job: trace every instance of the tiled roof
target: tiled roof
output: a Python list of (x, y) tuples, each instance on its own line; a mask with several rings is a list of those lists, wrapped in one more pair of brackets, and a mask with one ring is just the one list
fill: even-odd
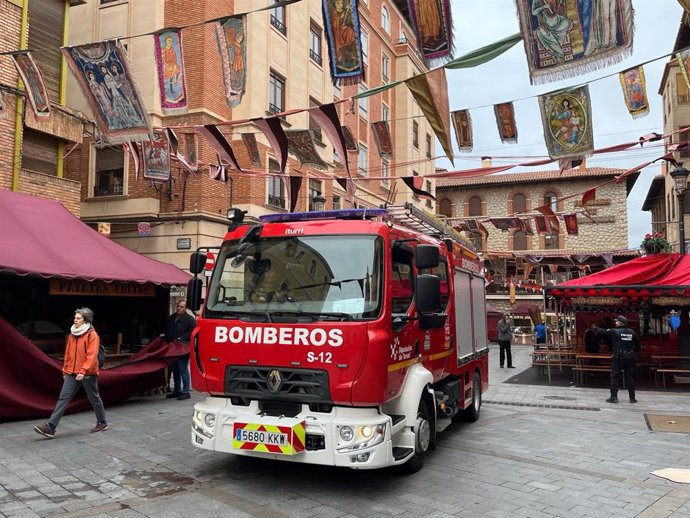
[(596, 177), (612, 177), (624, 173), (626, 169), (593, 167), (581, 172), (578, 168), (565, 171), (562, 173), (558, 170), (552, 170), (528, 172), (508, 173), (500, 173), (491, 175), (460, 178), (440, 178), (436, 180), (436, 189), (443, 188), (486, 185), (507, 184), (541, 182), (550, 180), (555, 181), (569, 179), (582, 179)]
[[(659, 191), (663, 190), (665, 181), (664, 179), (664, 175), (657, 175), (653, 179), (644, 202), (642, 206), (642, 211), (651, 211), (653, 207), (656, 203), (659, 195)], [(663, 200), (663, 193), (662, 195), (662, 202)]]

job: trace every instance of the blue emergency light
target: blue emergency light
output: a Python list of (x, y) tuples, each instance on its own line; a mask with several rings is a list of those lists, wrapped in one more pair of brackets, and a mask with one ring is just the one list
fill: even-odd
[(388, 215), (388, 209), (348, 209), (289, 213), (263, 215), (258, 218), (264, 223), (289, 222), (317, 220), (332, 219), (345, 219), (349, 220), (360, 219), (371, 219)]

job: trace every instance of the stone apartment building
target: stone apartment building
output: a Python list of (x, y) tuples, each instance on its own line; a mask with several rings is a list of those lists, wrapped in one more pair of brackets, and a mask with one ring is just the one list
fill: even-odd
[[(684, 11), (673, 49), (674, 53), (671, 58), (666, 64), (658, 92), (662, 96), (663, 110), (663, 133), (668, 134), (690, 125), (690, 93), (683, 77), (675, 56), (675, 52), (690, 45), (690, 16)], [(668, 173), (674, 168), (663, 163), (661, 174), (655, 177), (650, 186), (642, 209), (652, 213), (652, 231), (664, 234), (675, 251), (679, 251), (679, 207), (678, 198), (674, 190), (674, 182)], [(677, 151), (675, 158), (687, 168), (690, 168), (690, 144)], [(690, 131), (675, 133), (671, 139), (667, 139), (667, 144), (690, 141)], [(685, 229), (689, 228), (690, 220), (687, 216), (690, 211), (690, 193), (686, 190), (685, 199)]]
[[(498, 174), (477, 177), (437, 180), (436, 190), (439, 214), (448, 218), (454, 226), (466, 219), (478, 219), (484, 227), (479, 231), (466, 234), (483, 256), (491, 284), (487, 288), (487, 299), (499, 309), (508, 309), (521, 302), (542, 303), (541, 287), (545, 285), (602, 269), (612, 264), (634, 258), (639, 252), (628, 250), (628, 231), (627, 198), (638, 177), (632, 174), (620, 183), (613, 182), (596, 189), (596, 199), (587, 204), (589, 217), (584, 215), (580, 195), (568, 198), (612, 179), (625, 170), (595, 167), (587, 168), (584, 162), (579, 168), (561, 172), (557, 170)], [(557, 215), (577, 213), (578, 235), (568, 235), (561, 217), (559, 232), (548, 235), (538, 235), (532, 221), (533, 236), (517, 229), (504, 231), (496, 229), (489, 221), (489, 217), (503, 217), (521, 214), (528, 216), (540, 215), (533, 208), (548, 204)], [(508, 303), (512, 283), (515, 296), (515, 304)]]
[(0, 37), (0, 53), (28, 49), (36, 49), (32, 55), (42, 74), (51, 104), (51, 116), (46, 120), (37, 120), (22, 94), (24, 87), (10, 58), (5, 55), (0, 62), (0, 88), (2, 95), (4, 116), (0, 118), (0, 188), (61, 201), (75, 216), (80, 214), (80, 200), (79, 183), (67, 178), (63, 156), (69, 148), (81, 141), (84, 126), (81, 115), (66, 106), (66, 91), (67, 71), (60, 52), (60, 46), (66, 43), (66, 33), (72, 7), (78, 5), (84, 0), (0, 0), (0, 23), (2, 30)]
[[(360, 1), (362, 38), (367, 68), (364, 84), (339, 88), (331, 85), (320, 0), (306, 0), (296, 3), (247, 16), (247, 89), (239, 106), (231, 110), (226, 104), (214, 30), (210, 23), (183, 30), (183, 45), (190, 109), (186, 115), (163, 116), (159, 106), (152, 37), (124, 39), (144, 103), (156, 127), (208, 124), (265, 116), (295, 108), (304, 108), (348, 97), (366, 89), (426, 70), (416, 51), (411, 28), (395, 4), (388, 0)], [(345, 194), (334, 181), (323, 180), (324, 172), (302, 166), (291, 154), (284, 179), (232, 174), (227, 184), (210, 179), (204, 166), (196, 176), (185, 174), (173, 161), (172, 184), (157, 185), (137, 177), (120, 147), (99, 149), (89, 142), (72, 152), (69, 158), (69, 177), (81, 182), (82, 220), (92, 223), (111, 222), (111, 238), (136, 251), (187, 268), (189, 249), (218, 245), (227, 230), (225, 215), (229, 207), (241, 207), (252, 216), (288, 210), (287, 175), (303, 175), (296, 211), (349, 207)], [(361, 151), (348, 154), (353, 175), (358, 179), (357, 206), (378, 206), (388, 200), (397, 203), (411, 200), (432, 211), (434, 206), (415, 199), (403, 184), (385, 180), (366, 181), (367, 176), (427, 174), (433, 172), (433, 132), (405, 87), (399, 87), (365, 100), (339, 104), (340, 121), (350, 128)], [(234, 2), (170, 0), (89, 0), (73, 10), (69, 38), (71, 45), (150, 32), (166, 27), (191, 24), (225, 15), (256, 10), (256, 3), (244, 0)], [(251, 164), (239, 135), (244, 132), (256, 133), (264, 171), (273, 171), (278, 166), (267, 141), (252, 123), (223, 128), (243, 168)], [(327, 174), (343, 172), (342, 157), (338, 157), (306, 111), (283, 118), (283, 129), (316, 129), (319, 154), (328, 165)], [(390, 119), (395, 153), (390, 163), (379, 159), (369, 122)], [(69, 100), (82, 111), (89, 112), (76, 81), (70, 80)], [(201, 165), (215, 163), (216, 155), (201, 138), (199, 152)], [(151, 223), (151, 236), (141, 237), (137, 231), (138, 222)], [(398, 169), (397, 164), (416, 164)]]

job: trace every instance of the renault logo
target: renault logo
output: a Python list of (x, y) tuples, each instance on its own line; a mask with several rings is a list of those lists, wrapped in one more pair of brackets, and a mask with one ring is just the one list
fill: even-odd
[(271, 392), (275, 393), (279, 392), (282, 385), (282, 378), (280, 372), (274, 368), (268, 375), (266, 380), (268, 387)]

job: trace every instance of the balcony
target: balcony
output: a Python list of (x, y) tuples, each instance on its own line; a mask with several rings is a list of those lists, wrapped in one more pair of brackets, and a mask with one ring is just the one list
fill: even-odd
[(270, 18), (270, 22), (272, 26), (278, 30), (283, 36), (287, 36), (287, 29), (284, 23), (273, 14), (271, 14)]
[(322, 66), (322, 58), (320, 54), (316, 52), (312, 49), (309, 50), (310, 59), (320, 66)]
[(274, 115), (282, 112), (283, 111), (282, 107), (277, 106), (271, 103), (269, 103), (268, 110), (269, 114), (270, 114)]
[(94, 197), (107, 196), (116, 196), (123, 195), (123, 185), (119, 184), (120, 185), (105, 185), (101, 186), (97, 185), (94, 188)]
[(270, 205), (278, 208), (285, 209), (286, 207), (286, 202), (285, 198), (276, 196), (269, 194), (268, 197), (268, 205)]

